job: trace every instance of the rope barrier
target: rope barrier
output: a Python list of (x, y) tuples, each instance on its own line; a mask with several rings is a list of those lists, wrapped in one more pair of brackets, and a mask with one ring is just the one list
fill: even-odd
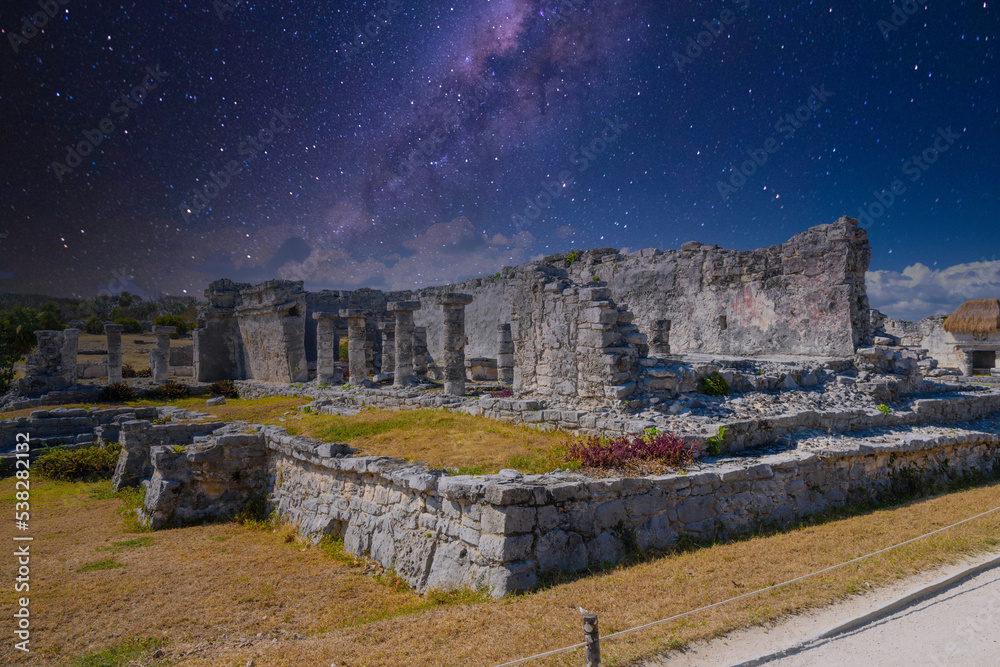
[[(655, 621), (600, 637), (602, 641), (617, 637), (679, 619), (729, 603), (782, 587), (859, 562), (868, 558), (885, 553), (977, 519), (995, 512), (1000, 511), (1000, 506), (947, 526), (863, 556), (764, 588), (663, 619)], [(540, 658), (558, 654), (584, 647), (584, 642), (561, 648), (504, 663), (496, 667), (508, 667)]]

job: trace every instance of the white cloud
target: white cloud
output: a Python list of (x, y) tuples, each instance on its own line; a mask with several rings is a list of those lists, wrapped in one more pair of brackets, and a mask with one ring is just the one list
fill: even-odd
[(536, 241), (529, 232), (523, 231), (509, 238), (499, 234), (491, 238), (477, 231), (466, 217), (459, 217), (448, 223), (435, 223), (424, 234), (404, 242), (402, 249), (379, 259), (371, 258), (358, 262), (343, 248), (314, 248), (306, 260), (286, 263), (278, 272), (282, 279), (303, 280), (308, 284), (345, 288), (372, 287), (395, 290), (447, 284), (494, 273), (504, 266), (515, 266), (527, 261), (527, 250)]
[(951, 313), (966, 300), (973, 299), (1000, 297), (1000, 261), (982, 261), (956, 265), (938, 270), (919, 263), (906, 267), (902, 272), (886, 271), (868, 272), (866, 276), (868, 294), (871, 306), (894, 318), (915, 321), (931, 315)]

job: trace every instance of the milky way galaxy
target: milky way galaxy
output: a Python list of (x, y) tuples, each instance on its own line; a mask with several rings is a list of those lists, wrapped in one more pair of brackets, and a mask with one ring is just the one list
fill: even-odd
[[(218, 276), (254, 282), (275, 277), (304, 280), (308, 288), (413, 287), (457, 281), (574, 247), (671, 248), (691, 239), (742, 249), (781, 243), (797, 231), (847, 215), (861, 218), (873, 245), (872, 301), (902, 316), (943, 308), (962, 296), (996, 296), (1000, 281), (996, 255), (1000, 140), (1000, 95), (996, 89), (998, 21), (989, 2), (758, 3), (753, 0), (663, 3), (632, 0), (519, 0), (328, 2), (205, 0), (185, 4), (64, 2), (13, 1), (0, 16), (4, 54), (0, 245), (0, 290), (90, 296), (101, 290), (197, 295)], [(926, 288), (922, 302), (906, 295)]]

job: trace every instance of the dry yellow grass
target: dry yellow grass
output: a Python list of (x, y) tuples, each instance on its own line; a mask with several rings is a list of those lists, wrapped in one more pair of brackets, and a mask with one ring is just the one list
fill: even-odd
[[(155, 347), (156, 339), (155, 334), (122, 334), (122, 343), (123, 363), (132, 365), (137, 369), (149, 368), (148, 353)], [(80, 334), (78, 351), (107, 350), (107, 339), (105, 335), (87, 334)], [(192, 340), (188, 338), (171, 339), (171, 347), (192, 345)], [(78, 355), (78, 361), (95, 363), (100, 361), (100, 355)]]
[[(320, 549), (288, 541), (288, 530), (263, 531), (230, 523), (139, 534), (126, 533), (117, 511), (119, 500), (89, 497), (94, 485), (34, 482), (32, 488), (32, 586), (33, 652), (20, 665), (71, 665), (73, 658), (137, 638), (161, 638), (166, 660), (183, 665), (289, 665), (489, 665), (581, 641), (580, 605), (600, 615), (603, 635), (773, 584), (883, 548), (996, 506), (1000, 485), (994, 484), (771, 535), (672, 554), (491, 603), (442, 605), (367, 577), (362, 569), (329, 557)], [(995, 514), (918, 543), (823, 576), (686, 619), (602, 643), (606, 665), (622, 665), (665, 648), (820, 605), (1000, 544), (1000, 515)], [(12, 516), (13, 480), (0, 481), (0, 514)], [(124, 567), (80, 572), (81, 566), (112, 557)], [(579, 665), (583, 656), (571, 653), (532, 664)], [(15, 570), (12, 558), (0, 559), (0, 576), (9, 583)], [(0, 663), (14, 661), (11, 641), (0, 645)], [(14, 593), (4, 585), (0, 603), (10, 609)], [(153, 538), (133, 547), (114, 546), (143, 536)]]

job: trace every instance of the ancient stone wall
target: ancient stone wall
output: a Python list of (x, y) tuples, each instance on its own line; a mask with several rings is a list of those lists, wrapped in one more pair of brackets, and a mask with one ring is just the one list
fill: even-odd
[(247, 361), (249, 378), (274, 382), (301, 382), (309, 380), (305, 346), (306, 299), (301, 282), (274, 280), (240, 290), (241, 304), (237, 306), (235, 312)]
[(236, 318), (236, 309), (242, 302), (240, 291), (251, 286), (246, 283), (237, 283), (227, 279), (221, 279), (211, 283), (204, 293), (209, 303), (199, 311), (198, 326), (193, 332), (193, 352), (194, 380), (201, 382), (210, 382), (226, 379), (242, 379), (248, 376), (248, 365), (238, 322)]
[[(852, 218), (842, 217), (832, 224), (819, 225), (796, 235), (784, 244), (743, 252), (690, 241), (679, 250), (640, 250), (625, 254), (613, 249), (600, 249), (553, 256), (487, 277), (417, 292), (415, 299), (441, 291), (467, 292), (475, 297), (466, 314), (470, 357), (496, 357), (495, 326), (510, 321), (519, 301), (525, 297), (519, 277), (534, 270), (557, 274), (583, 285), (596, 278), (608, 284), (613, 299), (636, 314), (635, 323), (654, 347), (654, 353), (704, 353), (738, 355), (793, 354), (836, 357), (852, 356), (856, 347), (871, 344), (872, 334), (864, 276), (871, 260), (867, 234)], [(437, 358), (442, 351), (436, 342), (441, 325), (431, 312), (418, 313), (418, 325), (427, 326), (431, 355)]]
[(226, 516), (253, 497), (266, 493), (278, 516), (311, 539), (342, 535), (347, 551), (372, 558), (417, 588), (487, 587), (494, 595), (533, 588), (546, 571), (573, 571), (620, 560), (630, 549), (667, 548), (684, 535), (705, 539), (738, 534), (880, 496), (899, 484), (941, 482), (965, 475), (995, 475), (1000, 469), (1000, 435), (956, 429), (951, 433), (913, 433), (892, 439), (844, 438), (740, 462), (718, 464), (702, 471), (642, 478), (592, 478), (572, 473), (533, 475), (448, 476), (441, 471), (387, 457), (358, 457), (349, 446), (289, 436), (283, 428), (233, 425), (182, 448), (153, 447), (153, 473), (142, 515), (154, 527)]

